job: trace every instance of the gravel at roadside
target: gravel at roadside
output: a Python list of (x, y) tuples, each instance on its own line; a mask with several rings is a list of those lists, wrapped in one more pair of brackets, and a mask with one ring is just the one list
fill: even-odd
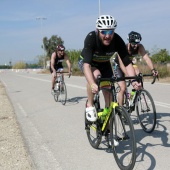
[(27, 149), (24, 142), (20, 128), (15, 115), (13, 107), (7, 95), (4, 87), (0, 81), (0, 170), (32, 170), (33, 168)]

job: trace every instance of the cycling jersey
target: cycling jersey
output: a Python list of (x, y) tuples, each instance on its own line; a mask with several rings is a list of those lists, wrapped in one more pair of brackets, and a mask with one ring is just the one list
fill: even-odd
[[(63, 56), (59, 58), (56, 52), (56, 55), (54, 67), (56, 71), (59, 69), (63, 68), (62, 62), (64, 61), (64, 54)], [(53, 70), (51, 68), (51, 61), (50, 63), (50, 71), (52, 74)]]
[[(129, 46), (130, 48), (129, 50), (128, 47), (129, 44), (126, 44), (127, 49), (128, 51), (129, 57), (131, 61), (132, 64), (135, 65), (132, 60), (134, 59), (132, 58), (136, 58), (139, 54), (139, 49), (141, 45), (142, 47), (142, 44), (138, 44), (136, 49), (135, 50), (132, 46), (131, 48), (131, 45)], [(145, 51), (144, 56), (146, 53)]]
[(95, 67), (100, 70), (101, 73), (103, 77), (111, 77), (113, 73), (112, 72), (111, 66), (110, 63), (110, 58), (115, 52), (119, 52), (118, 53), (123, 62), (125, 66), (129, 65), (131, 62), (129, 58), (128, 57), (127, 58), (128, 54), (125, 43), (124, 42), (120, 36), (116, 33), (114, 33), (114, 36), (110, 44), (110, 45), (107, 46), (103, 45), (97, 34), (97, 32), (93, 31), (86, 36), (84, 43), (84, 47), (81, 53), (79, 60), (79, 66), (82, 71), (83, 69), (83, 63), (87, 63), (91, 65), (93, 67)]
[(139, 46), (138, 45), (136, 49), (134, 49), (132, 48), (130, 44), (130, 47), (129, 45), (130, 49), (128, 49), (128, 44), (126, 44), (127, 49), (128, 51), (129, 57), (131, 60), (138, 55)]

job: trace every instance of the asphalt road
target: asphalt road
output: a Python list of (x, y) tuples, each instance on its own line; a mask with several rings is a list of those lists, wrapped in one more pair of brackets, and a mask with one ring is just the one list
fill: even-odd
[[(51, 75), (22, 72), (17, 72), (7, 71), (0, 74), (0, 79), (5, 86), (10, 99), (13, 104), (22, 131), (23, 137), (28, 148), (31, 157), (37, 170), (98, 170), (108, 170), (112, 169), (117, 170), (118, 168), (115, 162), (113, 155), (104, 143), (100, 144), (100, 149), (96, 150), (92, 148), (88, 142), (84, 127), (84, 107), (86, 99), (86, 88), (85, 90), (86, 83), (84, 77), (73, 77), (69, 78), (65, 75), (65, 81), (67, 86), (68, 96), (68, 100), (65, 106), (60, 103), (55, 102), (51, 93)], [(146, 83), (144, 84), (145, 88), (152, 94), (156, 105), (157, 113), (157, 125), (155, 131), (149, 135), (143, 132), (139, 124), (134, 124), (137, 143), (137, 158), (134, 170), (151, 170), (170, 169), (169, 161), (170, 153), (170, 138), (169, 134), (170, 128), (169, 124), (170, 118), (170, 111), (169, 113), (170, 105), (170, 84), (162, 84), (157, 82), (153, 85)], [(133, 117), (135, 118), (135, 113)]]

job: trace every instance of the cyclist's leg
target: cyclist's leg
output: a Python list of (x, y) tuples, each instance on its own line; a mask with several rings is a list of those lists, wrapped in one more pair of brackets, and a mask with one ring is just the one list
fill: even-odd
[[(62, 74), (63, 70), (63, 67), (59, 67), (58, 69), (57, 67), (57, 72), (61, 72), (56, 74), (58, 75), (57, 76), (58, 78), (61, 73), (62, 75), (62, 80), (64, 81), (63, 78), (63, 74)], [(59, 84), (60, 87), (60, 82), (58, 82)]]
[[(112, 96), (110, 92), (105, 90), (102, 90), (103, 95), (105, 100), (105, 107), (109, 107), (109, 105), (112, 100)], [(109, 81), (104, 81), (102, 82), (101, 82), (100, 86), (101, 88), (105, 88), (110, 89), (111, 87), (111, 85)]]
[[(93, 94), (90, 86), (87, 82), (86, 88), (87, 86), (87, 89), (88, 101), (86, 105), (89, 107), (92, 107), (93, 106), (93, 102), (94, 94)], [(101, 76), (101, 74), (98, 68), (96, 67), (99, 65), (95, 65), (95, 66), (92, 64), (91, 68), (95, 81), (100, 74)], [(78, 62), (79, 69), (80, 69), (83, 74), (85, 72), (82, 70), (84, 70), (83, 66), (84, 62), (83, 64), (83, 59), (80, 59)]]
[(136, 74), (137, 76), (140, 72), (140, 71), (137, 65), (136, 64), (132, 64), (134, 68)]
[(54, 77), (52, 73), (53, 73), (52, 69), (50, 67), (50, 71), (52, 76), (52, 90), (54, 90), (56, 77)]
[[(120, 86), (120, 90), (118, 94), (118, 102), (121, 107), (123, 104), (124, 98), (124, 94), (126, 89), (126, 85), (125, 81), (119, 81), (118, 84)], [(117, 67), (115, 71), (115, 76), (118, 77), (124, 77), (124, 74), (120, 68), (121, 67)]]
[[(61, 72), (62, 73), (63, 71), (63, 67), (60, 68), (59, 69), (58, 67), (57, 72)], [(63, 74), (62, 75), (64, 81), (64, 77)]]
[(126, 86), (125, 81), (119, 81), (118, 83), (120, 87), (120, 92), (118, 94), (118, 102), (121, 107), (123, 104), (124, 99), (124, 95), (126, 88)]

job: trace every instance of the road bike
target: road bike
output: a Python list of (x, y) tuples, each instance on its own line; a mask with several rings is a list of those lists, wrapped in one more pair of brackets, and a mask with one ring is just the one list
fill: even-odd
[[(67, 100), (67, 90), (66, 85), (63, 79), (63, 73), (69, 73), (67, 72), (55, 72), (57, 73), (57, 77), (55, 81), (54, 90), (54, 99), (57, 103), (59, 101), (64, 105), (65, 105)], [(69, 77), (70, 79), (70, 74)]]
[[(102, 118), (100, 115), (103, 110), (100, 106), (100, 100), (99, 93), (94, 95), (94, 105), (98, 114), (98, 118), (96, 122), (91, 122), (86, 119), (86, 112), (85, 115), (85, 128), (88, 139), (91, 146), (96, 149), (98, 148), (102, 140), (102, 136), (105, 136), (109, 146), (112, 148), (113, 154), (117, 164), (121, 170), (129, 170), (133, 169), (134, 166), (136, 161), (136, 143), (134, 129), (132, 121), (129, 114), (124, 107), (118, 105), (117, 98), (117, 93), (116, 89), (115, 84), (118, 81), (127, 79), (131, 79), (133, 77), (125, 77), (119, 78), (115, 77), (109, 78), (104, 78), (98, 77), (97, 82), (97, 83), (99, 90), (105, 90), (109, 92), (112, 96), (112, 100), (110, 103), (110, 107), (108, 108), (108, 112), (104, 120)], [(108, 88), (100, 87), (101, 82), (104, 82), (102, 81), (106, 81), (110, 83), (110, 88)]]
[(133, 88), (131, 94), (128, 91), (129, 84), (130, 83), (126, 84), (126, 90), (124, 96), (124, 105), (128, 112), (131, 113), (136, 109), (137, 116), (140, 124), (142, 128), (145, 132), (150, 133), (154, 131), (156, 123), (156, 108), (154, 102), (154, 101), (151, 95), (143, 86), (143, 77), (150, 76), (152, 76), (153, 80), (151, 84), (154, 84), (157, 77), (156, 76), (153, 77), (153, 75), (154, 74), (144, 74), (140, 73), (137, 77), (136, 79), (141, 82), (143, 88), (141, 90), (137, 91), (136, 92)]

